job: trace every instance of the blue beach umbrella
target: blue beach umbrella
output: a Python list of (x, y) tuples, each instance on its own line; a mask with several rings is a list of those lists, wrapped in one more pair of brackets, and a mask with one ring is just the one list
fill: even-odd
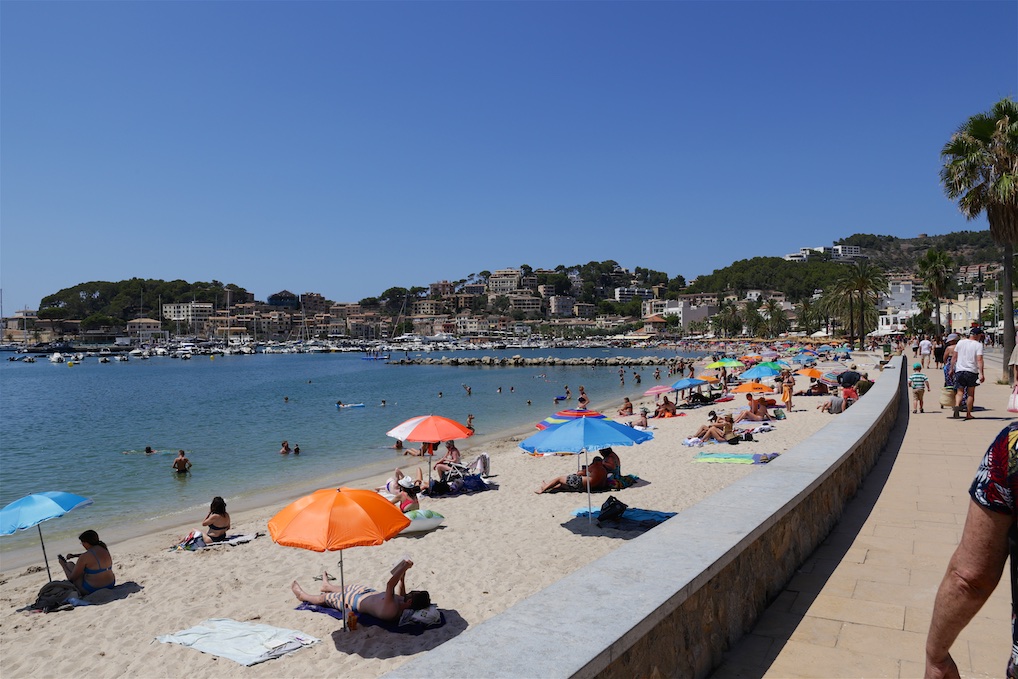
[[(606, 419), (579, 418), (560, 425), (543, 430), (521, 441), (518, 447), (533, 455), (574, 454), (584, 453), (586, 463), (587, 452), (600, 450), (611, 447), (636, 445), (652, 439), (654, 434)], [(587, 489), (588, 505), (588, 518), (591, 510), (590, 490), (588, 485)]]
[(37, 525), (49, 579), (52, 580), (40, 524), (47, 520), (59, 517), (74, 509), (92, 504), (91, 499), (61, 491), (46, 491), (29, 495), (9, 504), (0, 511), (0, 535), (11, 535), (20, 530), (25, 530)]
[(774, 368), (759, 365), (740, 374), (739, 377), (746, 379), (753, 379), (771, 377), (778, 375), (780, 371)]
[(671, 385), (671, 390), (682, 391), (694, 387), (700, 386), (709, 383), (705, 380), (694, 378), (684, 378), (679, 380)]

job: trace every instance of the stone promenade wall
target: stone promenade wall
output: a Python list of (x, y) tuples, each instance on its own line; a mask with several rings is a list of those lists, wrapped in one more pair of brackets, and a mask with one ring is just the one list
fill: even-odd
[(747, 632), (804, 561), (825, 539), (879, 456), (895, 423), (905, 375), (901, 356), (893, 357), (867, 396), (814, 435), (773, 462), (547, 588), (387, 675), (391, 677), (596, 677), (626, 679), (633, 677), (705, 677), (720, 663), (727, 648)]

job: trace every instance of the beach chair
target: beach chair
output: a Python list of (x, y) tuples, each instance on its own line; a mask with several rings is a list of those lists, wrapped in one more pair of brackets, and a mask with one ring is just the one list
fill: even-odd
[(444, 475), (442, 480), (448, 482), (466, 477), (472, 475), (478, 475), (485, 477), (490, 475), (490, 459), (487, 453), (481, 452), (470, 464), (466, 465), (461, 463), (455, 464), (445, 463), (451, 468)]

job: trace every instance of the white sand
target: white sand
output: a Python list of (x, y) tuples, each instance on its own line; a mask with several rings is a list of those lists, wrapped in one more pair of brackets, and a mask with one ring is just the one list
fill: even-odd
[[(542, 481), (576, 470), (576, 457), (531, 457), (520, 452), (515, 436), (488, 448), (498, 489), (473, 495), (422, 500), (422, 508), (434, 509), (448, 517), (440, 530), (412, 537), (398, 537), (378, 547), (353, 548), (344, 552), (345, 581), (383, 588), (391, 566), (406, 554), (416, 563), (407, 576), (408, 588), (428, 590), (447, 617), (447, 625), (418, 636), (394, 634), (372, 626), (344, 634), (340, 622), (326, 615), (293, 610), (298, 603), (289, 589), (294, 578), (308, 591), (318, 591), (312, 577), (326, 569), (338, 576), (338, 553), (321, 554), (275, 545), (267, 535), (247, 544), (192, 552), (166, 551), (204, 517), (196, 515), (194, 525), (110, 545), (118, 583), (135, 583), (133, 592), (99, 605), (49, 614), (16, 611), (32, 602), (46, 579), (40, 552), (37, 567), (4, 574), (0, 586), (0, 672), (5, 678), (83, 676), (93, 679), (128, 675), (148, 677), (263, 677), (378, 676), (494, 615), (619, 546), (637, 534), (591, 525), (570, 515), (572, 510), (587, 506), (585, 493), (534, 494)], [(782, 453), (820, 429), (834, 417), (815, 410), (823, 398), (798, 397), (792, 414), (754, 442), (733, 446), (713, 444), (691, 449), (680, 442), (705, 422), (709, 408), (683, 411), (687, 416), (651, 420), (655, 439), (638, 447), (618, 448), (623, 473), (640, 476), (641, 484), (613, 493), (630, 506), (678, 513), (744, 475), (767, 473), (766, 465), (693, 463), (697, 452)], [(208, 618), (229, 618), (297, 629), (321, 639), (322, 643), (249, 668), (181, 646), (155, 642), (153, 637), (185, 629)], [(233, 515), (232, 533), (267, 532), (267, 522), (283, 505)], [(81, 551), (77, 543), (47, 545), (52, 567), (59, 573), (55, 554)], [(735, 401), (714, 406), (717, 411), (739, 409), (746, 400), (738, 395)], [(460, 447), (467, 462), (481, 450), (466, 440)], [(375, 477), (354, 485), (370, 489), (384, 481)], [(607, 498), (608, 492), (593, 495), (595, 509)], [(808, 382), (799, 376), (799, 389)]]

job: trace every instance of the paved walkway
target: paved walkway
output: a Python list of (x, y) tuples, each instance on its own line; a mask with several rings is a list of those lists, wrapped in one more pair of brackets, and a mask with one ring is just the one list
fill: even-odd
[[(996, 433), (1016, 416), (1006, 411), (1010, 388), (995, 383), (1001, 376), (1001, 356), (987, 354), (987, 382), (976, 389), (975, 420), (952, 419), (950, 409), (938, 407), (943, 372), (926, 369), (932, 388), (923, 414), (911, 414), (911, 404), (901, 410), (899, 422), (880, 460), (828, 539), (813, 554), (748, 634), (728, 653), (724, 664), (713, 674), (713, 679), (772, 677), (923, 677), (924, 647), (936, 591), (961, 534), (970, 500), (967, 492), (980, 459)], [(1010, 649), (1010, 592), (1005, 575), (988, 602), (957, 640), (951, 651), (963, 677), (1002, 677)]]

